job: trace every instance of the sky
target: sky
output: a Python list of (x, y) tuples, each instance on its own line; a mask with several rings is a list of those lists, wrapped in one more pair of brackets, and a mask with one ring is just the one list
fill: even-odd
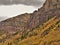
[(24, 13), (31, 13), (35, 10), (36, 10), (42, 6), (42, 4), (46, 1), (44, 0), (0, 0), (0, 21), (5, 20), (5, 19), (13, 17)]

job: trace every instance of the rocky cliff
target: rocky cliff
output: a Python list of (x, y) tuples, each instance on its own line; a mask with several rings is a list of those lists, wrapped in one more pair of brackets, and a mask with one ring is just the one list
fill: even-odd
[[(43, 6), (44, 7), (42, 7), (36, 11), (32, 12), (34, 13), (29, 14), (27, 13), (20, 15), (17, 16), (3, 21), (1, 22), (0, 23), (0, 42), (4, 42), (2, 43), (0, 43), (2, 45), (60, 45), (59, 41), (60, 43), (60, 31), (57, 30), (60, 30), (60, 0), (46, 0), (46, 1)], [(2, 31), (3, 33), (4, 34), (1, 33)], [(58, 43), (55, 43), (56, 42)]]
[[(59, 13), (60, 15), (60, 0), (46, 0), (46, 1), (43, 6), (42, 8), (38, 9), (38, 11), (35, 11), (31, 14), (26, 13), (26, 14), (19, 15), (15, 17), (8, 19), (4, 21), (0, 22), (0, 30), (7, 30), (8, 32), (13, 31), (20, 30), (21, 31), (26, 30), (30, 30), (36, 27), (40, 24), (42, 24), (48, 20), (52, 17), (55, 16), (60, 17)], [(54, 14), (53, 15), (53, 13), (54, 13)], [(58, 14), (58, 15), (57, 16), (57, 14)]]

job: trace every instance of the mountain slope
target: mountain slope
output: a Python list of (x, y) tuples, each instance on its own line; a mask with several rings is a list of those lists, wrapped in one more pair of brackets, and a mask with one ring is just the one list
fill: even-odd
[[(38, 11), (35, 11), (32, 14), (28, 14), (26, 13), (26, 14), (23, 14), (12, 18), (10, 19), (7, 19), (7, 20), (3, 21), (0, 23), (0, 28), (1, 30), (7, 30), (9, 33), (10, 31), (20, 30), (21, 32), (22, 30), (27, 30), (28, 29), (31, 30), (33, 28), (37, 27), (38, 25), (41, 24), (42, 22), (44, 23), (45, 21), (48, 20), (48, 18), (54, 16), (54, 15), (49, 15), (47, 16), (47, 15), (45, 15), (45, 13), (49, 14), (50, 13), (50, 14), (53, 14), (53, 12), (54, 12), (55, 15), (55, 12), (59, 14), (60, 11), (55, 11), (55, 10), (60, 10), (59, 8), (60, 8), (59, 2), (60, 3), (60, 0), (57, 1), (57, 0), (48, 0), (44, 3), (43, 7), (41, 9), (38, 9)], [(56, 14), (56, 16), (60, 16)], [(50, 11), (49, 13), (46, 12)], [(51, 11), (53, 11), (52, 13)], [(48, 6), (50, 6), (48, 7)], [(55, 5), (55, 6), (54, 5)], [(52, 6), (52, 7), (51, 6)], [(51, 8), (50, 8), (51, 7)], [(55, 8), (56, 7), (56, 8)], [(50, 11), (51, 10), (51, 11)], [(55, 11), (55, 12), (54, 12)], [(51, 13), (50, 12), (51, 12)], [(46, 18), (46, 19), (45, 19)]]
[[(0, 29), (1, 33), (0, 31), (1, 36), (0, 34), (0, 45), (60, 45), (60, 30), (59, 32), (60, 28), (60, 0), (46, 0), (46, 1), (43, 6), (42, 8), (38, 9), (38, 11), (34, 11), (33, 13), (29, 14), (27, 13), (20, 15), (17, 16), (3, 21), (1, 22), (0, 23)], [(1, 32), (4, 32), (2, 34)]]
[[(60, 30), (60, 18), (58, 18), (56, 16), (48, 20), (47, 22), (43, 23), (43, 25), (40, 25), (31, 31), (28, 32), (28, 34), (26, 34), (27, 33), (27, 31), (25, 33), (23, 33), (23, 35), (22, 34), (18, 33), (15, 36), (12, 36), (3, 43), (0, 43), (5, 45), (5, 44), (8, 45), (8, 44), (10, 45), (11, 44), (11, 45), (44, 45), (44, 44), (49, 45), (51, 43), (53, 45), (55, 41), (57, 45), (58, 44), (59, 45), (60, 43), (59, 42), (60, 42), (59, 40), (60, 40), (60, 31), (57, 31)], [(22, 37), (22, 36), (24, 36)], [(58, 36), (56, 37), (56, 36)], [(26, 35), (25, 35), (26, 34)], [(22, 38), (21, 38), (22, 37)], [(24, 38), (23, 37), (24, 37)], [(57, 41), (58, 41), (58, 42)]]
[[(34, 28), (40, 24), (43, 24), (45, 21), (49, 20), (49, 18), (53, 17), (53, 16), (57, 16), (60, 17), (60, 15), (59, 15), (60, 13), (59, 12), (60, 12), (60, 8), (57, 9), (49, 10), (49, 11), (45, 12), (43, 14), (39, 14), (35, 16), (35, 15), (33, 15), (32, 16), (28, 14), (25, 14), (13, 18), (15, 18), (7, 19), (7, 20), (3, 21), (0, 23), (0, 28), (1, 30), (7, 30), (9, 33), (11, 31), (19, 30), (22, 31), (22, 30), (25, 30), (28, 29), (28, 28), (31, 29), (31, 28)], [(54, 14), (52, 14), (54, 12)], [(24, 15), (26, 15), (25, 17)], [(57, 15), (57, 14), (59, 14)], [(55, 11), (55, 12), (54, 11)], [(46, 19), (45, 19), (46, 18)], [(23, 27), (23, 28), (22, 28)]]
[[(60, 44), (56, 41), (59, 41), (60, 43), (59, 39), (60, 40), (59, 36), (60, 37), (59, 33), (60, 35), (59, 31), (60, 33), (60, 31), (57, 30), (60, 29), (59, 24), (60, 26), (60, 19), (55, 19), (53, 18), (51, 19), (45, 23), (44, 23), (42, 27), (41, 26), (28, 33), (27, 38), (26, 38), (18, 43), (20, 45), (49, 45), (51, 41), (51, 43), (57, 42), (58, 45)], [(56, 34), (57, 37), (55, 37)], [(52, 22), (51, 23), (51, 21), (52, 21)], [(57, 24), (57, 22), (58, 22), (58, 23)], [(52, 39), (52, 37), (53, 37), (53, 38)], [(53, 41), (55, 42), (52, 42)], [(47, 44), (44, 44), (45, 43)]]

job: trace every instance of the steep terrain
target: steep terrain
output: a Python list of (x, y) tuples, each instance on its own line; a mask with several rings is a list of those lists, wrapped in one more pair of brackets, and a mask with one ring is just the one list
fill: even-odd
[[(59, 15), (57, 15), (57, 12), (59, 14), (59, 11), (55, 11), (55, 10), (60, 10), (59, 8), (60, 8), (60, 0), (57, 1), (57, 0), (47, 0), (46, 3), (44, 3), (43, 7), (39, 9), (38, 9), (38, 11), (34, 11), (32, 14), (28, 14), (27, 12), (26, 14), (18, 15), (18, 16), (6, 20), (1, 22), (0, 22), (0, 28), (1, 30), (8, 30), (9, 33), (10, 31), (20, 30), (21, 32), (23, 30), (31, 29), (37, 27), (40, 24), (44, 23), (45, 21), (47, 21), (48, 19), (49, 18), (52, 17), (56, 15), (56, 16), (59, 16)], [(51, 13), (50, 14), (52, 14), (52, 15), (46, 15), (46, 12), (47, 14)], [(49, 13), (47, 13), (48, 11)], [(50, 12), (53, 11), (53, 12)], [(55, 13), (56, 12), (56, 14)], [(54, 12), (55, 11), (55, 12)], [(54, 13), (54, 14), (53, 14)], [(45, 14), (45, 15), (44, 15)], [(55, 14), (55, 15), (54, 15)]]
[(43, 6), (43, 8), (42, 6), (39, 10), (38, 8), (38, 11), (34, 11), (33, 13), (29, 14), (27, 13), (20, 15), (17, 16), (3, 21), (1, 22), (0, 23), (0, 45), (60, 45), (60, 0), (46, 0), (46, 1)]

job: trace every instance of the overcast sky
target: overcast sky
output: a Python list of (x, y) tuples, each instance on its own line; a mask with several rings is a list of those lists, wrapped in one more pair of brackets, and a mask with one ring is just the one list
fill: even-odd
[(21, 4), (34, 6), (39, 6), (46, 0), (0, 0), (0, 5), (8, 5), (17, 4)]
[(0, 21), (3, 20), (7, 19), (8, 18), (16, 16), (20, 14), (27, 13), (25, 12), (30, 13), (31, 13), (35, 10), (37, 10), (40, 6), (41, 8), (42, 4), (46, 1), (44, 0), (0, 0)]

